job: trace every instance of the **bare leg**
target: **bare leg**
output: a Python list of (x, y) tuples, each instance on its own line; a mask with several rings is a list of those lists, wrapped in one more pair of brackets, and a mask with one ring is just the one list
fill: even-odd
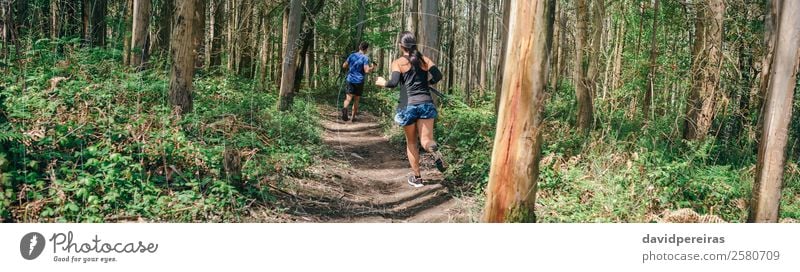
[(360, 96), (354, 96), (353, 107), (352, 113), (351, 115), (351, 119), (352, 121), (355, 117), (357, 113), (360, 99)]
[(343, 108), (348, 108), (353, 97), (353, 95), (351, 94), (346, 94), (346, 96), (343, 106)]
[(429, 152), (433, 152), (430, 150), (430, 146), (435, 143), (433, 134), (434, 124), (434, 119), (418, 119), (416, 123), (419, 129), (421, 143), (423, 148)]
[(417, 124), (410, 124), (412, 125), (405, 126), (404, 130), (407, 143), (407, 156), (413, 172), (415, 176), (421, 176), (420, 172), (419, 161), (419, 149), (417, 143)]
[(417, 126), (419, 127), (421, 143), (424, 149), (428, 152), (433, 155), (435, 167), (441, 172), (445, 172), (448, 167), (434, 139), (434, 119), (418, 119), (417, 122)]

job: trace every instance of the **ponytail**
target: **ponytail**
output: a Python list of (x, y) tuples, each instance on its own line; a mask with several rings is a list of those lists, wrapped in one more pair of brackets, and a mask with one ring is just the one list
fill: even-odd
[(418, 51), (415, 45), (414, 47), (410, 49), (409, 54), (410, 55), (409, 59), (412, 64), (418, 67), (427, 67), (427, 63), (424, 62), (424, 57), (422, 53)]
[(411, 63), (415, 66), (420, 67), (427, 67), (428, 63), (425, 63), (423, 54), (417, 49), (417, 42), (414, 36), (411, 32), (407, 31), (402, 31), (399, 36), (399, 44), (405, 51), (409, 53), (409, 59)]

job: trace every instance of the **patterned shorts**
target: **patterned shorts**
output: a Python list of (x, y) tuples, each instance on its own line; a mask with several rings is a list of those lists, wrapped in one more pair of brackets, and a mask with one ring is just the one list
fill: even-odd
[(394, 118), (396, 123), (401, 126), (407, 126), (415, 123), (419, 119), (434, 119), (438, 117), (438, 113), (434, 105), (430, 102), (419, 104), (413, 105), (409, 105), (403, 110), (398, 110)]

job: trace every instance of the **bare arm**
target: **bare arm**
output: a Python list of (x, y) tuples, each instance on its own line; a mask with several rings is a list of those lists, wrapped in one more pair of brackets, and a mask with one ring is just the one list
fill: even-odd
[(400, 74), (400, 66), (396, 61), (392, 63), (391, 68), (391, 78), (388, 82), (382, 77), (378, 77), (375, 83), (377, 86), (389, 88), (393, 88), (397, 86), (399, 82)]

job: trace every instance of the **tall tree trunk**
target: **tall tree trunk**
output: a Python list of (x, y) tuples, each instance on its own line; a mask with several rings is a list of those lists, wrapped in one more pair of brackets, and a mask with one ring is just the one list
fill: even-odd
[(148, 34), (148, 30), (151, 8), (151, 0), (134, 0), (133, 15), (132, 37), (131, 44), (131, 61), (130, 59), (131, 66), (138, 70), (143, 68), (145, 58), (147, 57), (147, 52), (146, 41)]
[[(766, 1), (766, 8), (764, 26), (765, 30), (764, 35), (763, 57), (761, 61), (761, 70), (759, 74), (759, 79), (760, 83), (757, 89), (752, 94), (752, 103), (756, 109), (763, 111), (763, 100), (766, 95), (768, 87), (769, 78), (771, 71), (771, 64), (777, 39), (777, 34), (778, 18), (783, 0), (771, 1)], [(756, 131), (761, 131), (763, 126), (762, 119), (758, 119)]]
[(303, 25), (306, 20), (306, 17), (310, 17), (299, 38), (298, 46), (300, 50), (298, 55), (295, 59), (296, 63), (295, 81), (294, 83), (293, 92), (296, 93), (300, 88), (304, 75), (304, 71), (306, 67), (305, 60), (309, 53), (313, 39), (313, 33), (315, 21), (314, 19), (318, 13), (322, 10), (324, 4), (324, 0), (308, 0), (306, 7), (307, 15), (302, 17), (299, 24)]
[(466, 27), (467, 31), (465, 35), (464, 34), (464, 39), (467, 44), (466, 61), (466, 65), (464, 65), (465, 72), (464, 79), (465, 83), (465, 87), (464, 92), (465, 92), (466, 100), (467, 105), (472, 105), (472, 92), (473, 84), (474, 57), (473, 59), (474, 51), (474, 47), (475, 42), (469, 34), (474, 32), (473, 24), (474, 20), (475, 2), (469, 2), (467, 5), (468, 10), (467, 12), (469, 19)]
[(293, 92), (295, 79), (297, 50), (296, 44), (298, 40), (301, 26), (302, 7), (301, 0), (291, 0), (289, 10), (288, 23), (287, 21), (285, 44), (285, 51), (283, 57), (283, 64), (280, 88), (280, 95), (278, 107), (280, 111), (285, 111), (290, 110), (294, 94)]
[(269, 72), (267, 70), (269, 61), (269, 55), (272, 53), (269, 49), (270, 41), (271, 43), (270, 34), (272, 29), (269, 18), (270, 13), (265, 12), (261, 18), (263, 22), (261, 28), (262, 35), (261, 42), (261, 50), (259, 68), (259, 85), (262, 90), (267, 90), (266, 80)]
[(617, 90), (620, 86), (621, 80), (623, 59), (622, 57), (624, 52), (626, 32), (626, 2), (627, 1), (623, 0), (620, 5), (622, 18), (620, 18), (619, 23), (619, 29), (616, 34), (616, 43), (614, 53), (614, 62), (612, 74), (611, 87), (612, 90)]
[(358, 0), (358, 20), (356, 28), (357, 32), (354, 40), (355, 46), (353, 46), (352, 50), (359, 50), (356, 48), (360, 42), (364, 40), (364, 30), (366, 22), (366, 0)]
[[(558, 22), (560, 21), (560, 14), (563, 13), (563, 9), (562, 5), (560, 1), (556, 1), (555, 8), (555, 15), (556, 17), (554, 21), (554, 36), (553, 51), (550, 55), (553, 57), (552, 64), (551, 64), (554, 69), (554, 71), (558, 71), (559, 62), (561, 57), (561, 51), (563, 48), (561, 41), (561, 38), (563, 30)], [(551, 88), (554, 93), (558, 85), (558, 80), (560, 80), (557, 72), (551, 72), (550, 75), (551, 76), (550, 80)]]
[(488, 0), (480, 0), (479, 23), (479, 58), (479, 62), (477, 67), (478, 71), (477, 73), (479, 77), (478, 82), (479, 94), (480, 98), (484, 96), (484, 91), (486, 87), (487, 70), (488, 48)]
[(511, 29), (509, 30), (507, 59), (516, 61), (505, 63), (504, 70), (503, 94), (501, 101), (490, 169), (485, 211), (483, 220), (487, 222), (535, 222), (534, 211), (541, 153), (541, 128), (545, 89), (547, 82), (549, 55), (551, 51), (554, 11), (554, 0), (511, 0)]
[(426, 1), (424, 0), (404, 0), (405, 26), (405, 30), (415, 34), (416, 35), (418, 26), (418, 22), (419, 14), (418, 16), (419, 6), (419, 1)]
[(131, 51), (132, 29), (133, 7), (133, 0), (126, 0), (125, 9), (125, 14), (123, 32), (124, 32), (123, 41), (123, 65), (127, 66), (130, 65)]
[(592, 38), (590, 48), (590, 54), (588, 57), (589, 61), (587, 73), (586, 83), (592, 98), (597, 95), (597, 84), (601, 69), (600, 65), (601, 63), (600, 58), (601, 52), (602, 38), (604, 31), (604, 23), (605, 11), (604, 0), (593, 0), (593, 16)]
[(785, 1), (773, 1), (773, 5), (780, 6), (777, 19), (777, 33), (774, 56), (771, 62), (770, 76), (768, 78), (765, 109), (763, 116), (763, 130), (759, 146), (758, 159), (748, 222), (777, 222), (780, 216), (779, 212), (782, 182), (786, 158), (786, 149), (789, 125), (792, 114), (793, 93), (796, 86), (796, 76), (800, 58), (800, 1), (787, 0)]
[[(85, 45), (91, 46), (91, 24), (90, 20), (91, 14), (91, 5), (90, 0), (81, 0), (80, 4), (81, 6), (81, 32), (82, 44)], [(73, 3), (74, 6), (78, 3)]]
[(698, 7), (695, 41), (693, 52), (694, 59), (692, 70), (693, 76), (692, 89), (687, 102), (687, 116), (684, 126), (684, 139), (691, 140), (703, 139), (708, 133), (714, 118), (717, 89), (720, 82), (720, 74), (722, 55), (723, 22), (725, 10), (724, 0), (709, 0)]
[(438, 18), (438, 1), (422, 1), (419, 8), (421, 13), (420, 17), (419, 32), (419, 43), (424, 54), (436, 63), (438, 63), (438, 56), (440, 50), (438, 40), (439, 32), (438, 25), (439, 27)]
[(577, 103), (578, 105), (577, 121), (577, 126), (583, 133), (588, 133), (591, 127), (593, 119), (593, 107), (592, 96), (589, 89), (589, 85), (586, 78), (587, 74), (584, 63), (584, 57), (587, 47), (586, 42), (588, 17), (586, 4), (586, 0), (576, 0), (577, 12), (577, 31), (575, 39), (575, 44), (576, 54), (574, 62), (574, 77)]
[(60, 8), (60, 0), (50, 0), (50, 36), (51, 40), (55, 40), (59, 38), (59, 31), (61, 27)]
[(104, 47), (106, 43), (106, 39), (107, 25), (105, 20), (107, 9), (107, 0), (94, 0), (92, 8), (92, 24), (91, 37), (92, 45), (95, 46)]
[(205, 30), (206, 8), (207, 8), (206, 4), (207, 0), (195, 0), (195, 13), (193, 27), (193, 34), (192, 34), (194, 46), (195, 53), (195, 67), (202, 67), (204, 63), (205, 37)]
[(255, 49), (253, 47), (249, 37), (251, 36), (253, 22), (256, 17), (254, 13), (254, 8), (250, 5), (242, 5), (243, 7), (240, 11), (240, 15), (238, 16), (237, 23), (237, 53), (238, 59), (236, 67), (237, 67), (238, 75), (244, 78), (253, 78), (253, 72), (251, 67), (255, 53)]
[(446, 81), (447, 85), (446, 87), (446, 91), (449, 95), (453, 93), (455, 79), (456, 61), (455, 53), (456, 49), (456, 40), (457, 34), (458, 24), (457, 24), (459, 15), (457, 11), (458, 11), (457, 2), (456, 0), (450, 0), (450, 29), (448, 45), (448, 60), (449, 64), (448, 69), (448, 75)]
[(505, 63), (506, 55), (508, 44), (508, 31), (511, 9), (511, 0), (503, 0), (502, 16), (502, 20), (500, 29), (500, 40), (501, 46), (497, 48), (501, 51), (498, 52), (499, 57), (496, 74), (495, 87), (495, 112), (498, 112), (502, 94), (504, 77), (503, 76), (503, 67), (505, 67)]
[(647, 89), (645, 93), (643, 104), (643, 111), (642, 113), (645, 119), (649, 119), (652, 114), (651, 107), (653, 100), (654, 87), (657, 70), (658, 47), (657, 40), (658, 17), (659, 11), (659, 0), (654, 0), (653, 21), (650, 54), (650, 58)]
[(159, 12), (158, 30), (156, 35), (158, 40), (155, 48), (159, 51), (158, 53), (166, 55), (169, 51), (170, 45), (171, 32), (170, 31), (172, 27), (172, 21), (174, 9), (174, 1), (163, 0), (160, 5)]
[(193, 93), (192, 81), (195, 65), (195, 58), (193, 38), (193, 25), (195, 21), (193, 17), (196, 15), (196, 5), (198, 0), (186, 0), (176, 2), (176, 9), (174, 21), (174, 28), (172, 34), (171, 52), (172, 62), (172, 66), (170, 78), (169, 97), (169, 102), (175, 107), (180, 108), (180, 113), (184, 114), (192, 111), (193, 104), (192, 91)]
[(218, 67), (221, 65), (222, 43), (224, 38), (223, 34), (225, 19), (224, 6), (225, 0), (213, 0), (210, 26), (211, 46), (209, 54), (209, 67)]

